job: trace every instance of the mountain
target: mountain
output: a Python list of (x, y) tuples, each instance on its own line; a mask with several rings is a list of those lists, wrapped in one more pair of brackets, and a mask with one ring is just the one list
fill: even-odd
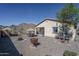
[(6, 26), (0, 25), (0, 29), (7, 28), (5, 27), (10, 28), (12, 29), (12, 33), (16, 33), (21, 32), (19, 33), (25, 34), (27, 30), (27, 29), (31, 28), (34, 29), (35, 28), (35, 24), (29, 23), (22, 23), (18, 25), (14, 25)]
[(35, 24), (29, 23), (22, 23), (18, 25), (14, 25), (8, 26), (13, 29), (13, 32), (19, 32), (23, 34), (27, 33), (26, 32), (29, 28), (34, 29), (35, 28)]
[(0, 25), (0, 29), (4, 28), (4, 26)]
[(2, 29), (7, 27), (9, 26), (6, 26), (0, 25), (0, 29)]

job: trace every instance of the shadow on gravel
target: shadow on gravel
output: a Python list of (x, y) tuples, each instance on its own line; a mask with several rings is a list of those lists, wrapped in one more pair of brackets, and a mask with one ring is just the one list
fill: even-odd
[(22, 54), (20, 54), (14, 45), (10, 38), (10, 37), (7, 36), (5, 37), (0, 38), (0, 56), (22, 56)]

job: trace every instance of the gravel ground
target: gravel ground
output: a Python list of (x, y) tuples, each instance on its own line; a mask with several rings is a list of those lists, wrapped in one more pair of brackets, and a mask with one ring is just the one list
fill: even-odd
[[(39, 46), (37, 46), (37, 48), (34, 47), (32, 47), (32, 44), (30, 43), (30, 38), (25, 36), (23, 38), (24, 38), (24, 40), (20, 41), (17, 40), (18, 39), (18, 37), (11, 37), (12, 40), (18, 50), (18, 49), (21, 54), (23, 54), (24, 56), (46, 56), (46, 55), (49, 55), (49, 56), (62, 56), (63, 55), (63, 53), (65, 50), (71, 50), (74, 51), (74, 49), (73, 48), (75, 48), (75, 47), (73, 47), (75, 44), (73, 43), (73, 45), (71, 45), (71, 43), (69, 44), (68, 43), (61, 43), (57, 39), (51, 38), (50, 37), (38, 37), (39, 43), (41, 44)], [(72, 47), (73, 47), (73, 48)], [(77, 49), (78, 50), (78, 49)]]
[[(7, 50), (12, 53), (14, 54), (12, 55), (17, 55), (16, 50), (20, 53), (18, 54), (22, 54), (24, 56), (48, 56), (46, 55), (51, 56), (62, 56), (64, 51), (67, 50), (69, 50), (79, 53), (79, 43), (78, 36), (75, 38), (77, 39), (76, 42), (64, 43), (62, 43), (58, 40), (53, 38), (47, 37), (38, 37), (38, 42), (39, 40), (40, 46), (39, 44), (36, 48), (32, 46), (32, 44), (30, 42), (31, 37), (23, 36), (21, 36), (25, 39), (24, 40), (18, 41), (18, 37), (11, 37), (10, 40), (12, 40), (8, 43), (8, 40), (3, 40), (4, 44), (7, 48)], [(9, 44), (11, 41), (14, 45), (14, 47), (11, 45), (13, 44)], [(17, 48), (14, 49), (15, 46)], [(5, 42), (6, 42), (6, 43), (5, 44)], [(7, 45), (6, 46), (6, 44), (7, 44)], [(12, 48), (11, 49), (11, 47), (12, 47)], [(11, 51), (9, 51), (9, 50), (10, 50)], [(79, 54), (78, 53), (78, 55), (79, 55)]]

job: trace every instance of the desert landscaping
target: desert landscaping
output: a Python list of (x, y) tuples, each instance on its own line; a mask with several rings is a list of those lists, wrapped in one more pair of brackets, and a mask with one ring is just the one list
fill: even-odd
[[(75, 6), (75, 4), (70, 3), (68, 4), (45, 4), (45, 5), (43, 4), (21, 4), (23, 5), (19, 4), (20, 5), (16, 4), (10, 4), (12, 5), (6, 4), (4, 7), (6, 8), (5, 6), (8, 5), (6, 6), (12, 10), (6, 10), (3, 8), (2, 7), (2, 11), (5, 10), (6, 12), (9, 11), (13, 11), (11, 12), (10, 12), (8, 16), (6, 16), (6, 19), (3, 15), (3, 18), (7, 20), (9, 21), (4, 22), (4, 21), (0, 23), (0, 24), (3, 23), (0, 26), (0, 56), (79, 56), (79, 11), (78, 7)], [(54, 6), (58, 7), (59, 6), (64, 6), (61, 9), (59, 8), (58, 9), (53, 7), (53, 9), (52, 8), (51, 5)], [(53, 18), (48, 16), (51, 14), (51, 16), (54, 12), (54, 14), (53, 17)], [(46, 9), (43, 9), (45, 6), (47, 6)], [(10, 16), (14, 18), (7, 17), (9, 16)], [(51, 9), (52, 9), (53, 11), (52, 13)], [(54, 11), (57, 12), (55, 14)], [(11, 19), (8, 20), (8, 18), (9, 18)], [(12, 18), (13, 20), (13, 21), (11, 20)], [(15, 7), (10, 7), (13, 6)], [(25, 7), (28, 6), (27, 8)], [(40, 6), (39, 8), (37, 7)], [(13, 9), (15, 8), (16, 10)], [(41, 11), (43, 10), (43, 12)], [(47, 11), (47, 15), (46, 13)], [(9, 13), (5, 14), (7, 15), (7, 14)], [(14, 11), (16, 12), (13, 12)]]
[[(56, 39), (49, 37), (36, 37), (38, 38), (38, 42), (41, 43), (36, 47), (33, 46), (30, 40), (32, 37), (25, 36), (21, 36), (23, 37), (23, 40), (18, 40), (18, 36), (14, 36), (16, 37), (10, 37), (10, 39), (12, 42), (12, 43), (10, 43), (8, 40), (7, 42), (8, 38), (4, 39), (6, 38), (1, 38), (1, 39), (3, 43), (3, 47), (7, 49), (3, 49), (3, 52), (5, 53), (9, 53), (7, 54), (6, 55), (10, 54), (8, 55), (16, 55), (20, 56), (18, 55), (22, 56), (20, 55), (25, 56), (63, 56), (64, 51), (66, 50), (73, 51), (77, 53), (78, 56), (79, 54), (79, 43), (78, 45), (79, 41), (79, 40), (78, 40), (74, 42), (66, 43), (68, 42), (62, 43), (57, 39)], [(14, 45), (14, 48), (12, 44), (13, 43)], [(16, 49), (14, 49), (15, 46)], [(6, 54), (2, 54), (4, 55)]]

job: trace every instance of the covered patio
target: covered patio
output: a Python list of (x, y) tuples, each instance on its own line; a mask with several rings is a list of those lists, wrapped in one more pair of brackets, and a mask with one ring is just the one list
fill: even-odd
[(45, 34), (45, 30), (44, 29), (46, 28), (42, 27), (39, 27), (35, 28), (35, 34), (39, 36), (44, 36)]

